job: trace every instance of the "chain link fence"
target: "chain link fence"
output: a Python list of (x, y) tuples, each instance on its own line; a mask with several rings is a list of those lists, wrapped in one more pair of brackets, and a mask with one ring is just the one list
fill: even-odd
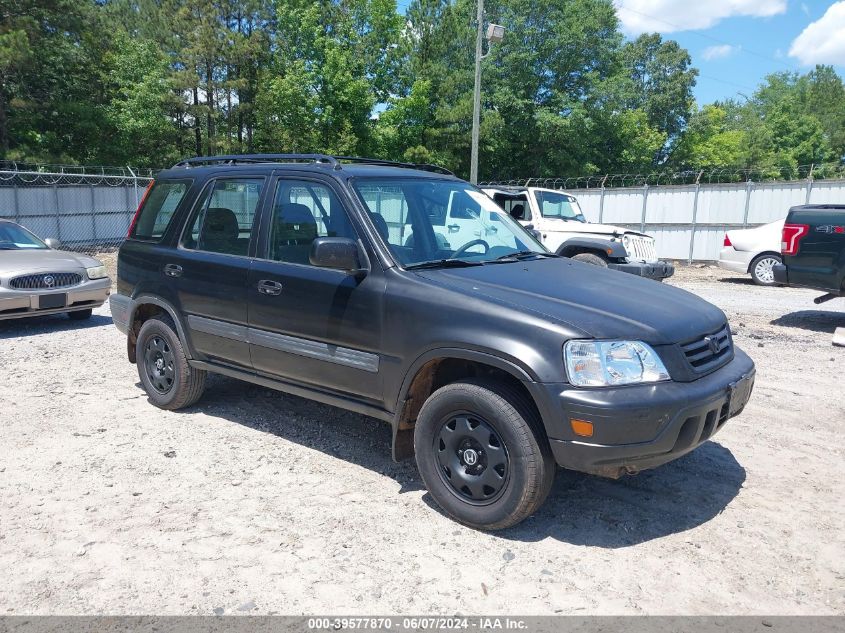
[(128, 167), (92, 167), (57, 165), (41, 165), (0, 161), (0, 218), (17, 222), (43, 239), (50, 238), (59, 240), (65, 250), (92, 253), (105, 252), (118, 248), (123, 241), (139, 201), (153, 174), (152, 170), (141, 170)]

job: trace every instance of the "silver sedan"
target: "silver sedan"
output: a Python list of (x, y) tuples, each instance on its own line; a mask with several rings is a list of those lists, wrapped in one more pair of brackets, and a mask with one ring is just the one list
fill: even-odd
[(0, 220), (0, 320), (45, 314), (67, 313), (71, 319), (79, 320), (90, 318), (93, 309), (102, 305), (110, 294), (111, 282), (104, 267), (100, 261), (86, 255), (57, 250), (58, 244), (52, 240), (43, 241), (22, 226), (10, 221)]

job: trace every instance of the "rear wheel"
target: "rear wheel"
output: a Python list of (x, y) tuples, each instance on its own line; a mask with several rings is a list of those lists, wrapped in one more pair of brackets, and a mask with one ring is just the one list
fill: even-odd
[(414, 439), (418, 469), (429, 492), (441, 508), (457, 521), (478, 529), (495, 530), (513, 526), (534, 513), (542, 504), (551, 488), (555, 471), (555, 463), (537, 415), (525, 396), (505, 383), (477, 380), (468, 380), (444, 386), (429, 397), (422, 407), (416, 425)]
[(201, 397), (207, 372), (193, 368), (189, 365), (181, 342), (169, 317), (155, 317), (144, 322), (138, 335), (136, 347), (137, 366), (141, 382), (151, 402), (162, 409), (175, 410), (189, 406), (194, 403)]
[(606, 258), (596, 253), (589, 252), (587, 253), (580, 253), (572, 257), (572, 259), (600, 267), (608, 267), (608, 262)]
[(755, 284), (765, 286), (773, 286), (777, 284), (774, 277), (773, 269), (775, 265), (779, 264), (783, 261), (779, 255), (771, 254), (763, 254), (754, 259), (750, 266), (751, 277)]
[(86, 309), (84, 310), (72, 311), (67, 313), (68, 317), (72, 320), (84, 320), (89, 319), (92, 315), (92, 309)]

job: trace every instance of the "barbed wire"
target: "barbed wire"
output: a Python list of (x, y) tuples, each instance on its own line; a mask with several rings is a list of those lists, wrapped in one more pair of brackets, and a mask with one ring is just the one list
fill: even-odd
[(640, 173), (595, 174), (582, 176), (526, 178), (495, 180), (480, 183), (481, 186), (534, 186), (555, 189), (613, 188), (673, 185), (720, 184), (755, 182), (785, 182), (803, 180), (845, 180), (845, 166), (841, 163), (825, 163), (786, 167), (765, 167), (747, 168), (731, 167)]
[(3, 160), (0, 164), (0, 187), (20, 185), (37, 186), (70, 185), (94, 185), (121, 186), (129, 182), (147, 183), (152, 177), (155, 169), (112, 166), (89, 166), (31, 163)]

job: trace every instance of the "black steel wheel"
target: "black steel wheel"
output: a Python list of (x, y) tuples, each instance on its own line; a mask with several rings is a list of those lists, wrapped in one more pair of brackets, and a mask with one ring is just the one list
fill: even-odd
[(192, 367), (189, 363), (173, 322), (168, 316), (161, 315), (151, 318), (143, 323), (138, 334), (136, 346), (136, 356), (140, 380), (151, 402), (162, 409), (175, 410), (189, 406), (194, 403), (201, 397), (204, 387), (206, 372)]
[(500, 436), (490, 423), (468, 412), (462, 412), (444, 420), (436, 437), (434, 449), (438, 459), (441, 477), (454, 493), (467, 502), (480, 505), (494, 502), (505, 488), (509, 472), (509, 459), (507, 449)]
[(173, 387), (175, 376), (175, 360), (173, 351), (165, 340), (160, 336), (156, 335), (149, 338), (146, 344), (144, 352), (144, 368), (150, 383), (157, 392), (163, 395), (167, 394)]
[(423, 404), (415, 424), (414, 445), (419, 472), (432, 498), (451, 517), (471, 527), (486, 530), (502, 529), (515, 525), (535, 512), (543, 503), (551, 487), (556, 467), (547, 438), (535, 407), (524, 391), (509, 383), (490, 379), (469, 378), (437, 389)]

